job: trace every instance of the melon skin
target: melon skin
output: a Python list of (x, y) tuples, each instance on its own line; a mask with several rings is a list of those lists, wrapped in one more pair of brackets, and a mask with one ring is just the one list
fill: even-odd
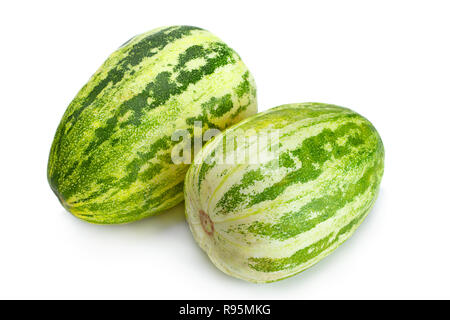
[(255, 113), (257, 109), (256, 88), (253, 77), (237, 53), (213, 34), (203, 29), (190, 26), (170, 26), (160, 28), (135, 36), (111, 54), (79, 92), (67, 108), (57, 129), (50, 151), (47, 174), (50, 186), (64, 207), (78, 218), (97, 224), (112, 224), (132, 222), (146, 217), (155, 215), (183, 201), (183, 182), (189, 163), (175, 164), (171, 158), (172, 150), (180, 143), (172, 139), (172, 133), (185, 130), (192, 135), (195, 123), (201, 123), (200, 131), (204, 132), (212, 128), (222, 130)]
[[(294, 275), (312, 266), (328, 255), (352, 235), (370, 211), (377, 196), (384, 169), (384, 147), (378, 132), (368, 120), (350, 109), (324, 103), (299, 103), (279, 106), (251, 117), (228, 129), (208, 143), (195, 158), (195, 162), (187, 172), (185, 184), (186, 217), (195, 240), (219, 269), (234, 277), (252, 282), (261, 283), (277, 281)], [(226, 161), (232, 158), (249, 159), (242, 155), (253, 155), (261, 152), (258, 164), (253, 161)], [(266, 137), (268, 132), (278, 132), (278, 139), (260, 139)], [(237, 137), (240, 142), (229, 148), (222, 147)], [(267, 157), (267, 150), (275, 150), (275, 157)]]

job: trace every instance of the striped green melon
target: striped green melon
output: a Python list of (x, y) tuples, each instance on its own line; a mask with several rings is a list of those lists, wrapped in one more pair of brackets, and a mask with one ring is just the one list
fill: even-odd
[(175, 165), (171, 160), (171, 151), (178, 142), (170, 138), (176, 130), (187, 130), (192, 133), (195, 121), (202, 121), (203, 131), (209, 128), (223, 129), (251, 115), (256, 113), (256, 91), (253, 78), (237, 53), (211, 33), (199, 28), (187, 26), (173, 26), (156, 29), (132, 38), (111, 55), (83, 87), (68, 107), (59, 125), (51, 148), (48, 166), (48, 181), (65, 208), (78, 217), (93, 223), (106, 224), (131, 222), (160, 212), (175, 205), (183, 200), (183, 180), (189, 165), (183, 164)]
[[(316, 103), (284, 105), (253, 116), (228, 129), (208, 143), (196, 157), (186, 176), (185, 187), (186, 215), (195, 240), (219, 269), (232, 276), (252, 282), (271, 282), (294, 275), (313, 265), (333, 251), (352, 234), (365, 218), (375, 201), (384, 167), (384, 150), (380, 136), (368, 120), (348, 109), (332, 105)], [(278, 134), (278, 139), (265, 139), (269, 129)], [(251, 162), (249, 155), (262, 154), (257, 162)]]

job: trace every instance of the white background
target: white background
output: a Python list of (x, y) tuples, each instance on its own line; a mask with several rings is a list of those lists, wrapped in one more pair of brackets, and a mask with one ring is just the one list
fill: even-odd
[[(1, 57), (0, 196), (0, 298), (147, 298), (151, 299), (188, 298), (252, 299), (381, 298), (450, 298), (450, 211), (448, 207), (449, 192), (450, 42), (450, 9), (448, 1), (211, 1), (122, 1), (4, 1), (0, 6)], [(276, 283), (256, 285), (229, 277), (217, 270), (195, 243), (185, 222), (182, 204), (163, 215), (127, 225), (99, 226), (86, 223), (65, 212), (49, 188), (46, 178), (48, 154), (55, 130), (69, 102), (109, 54), (132, 36), (160, 26), (186, 24), (204, 27), (219, 36), (239, 53), (255, 77), (258, 87), (259, 111), (285, 103), (313, 101), (331, 103), (349, 107), (367, 117), (379, 131), (386, 149), (385, 172), (378, 201), (369, 216), (353, 236), (334, 253), (310, 269), (294, 277)]]

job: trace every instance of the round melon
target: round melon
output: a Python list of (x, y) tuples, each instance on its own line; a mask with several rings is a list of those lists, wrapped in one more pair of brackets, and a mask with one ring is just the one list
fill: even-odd
[(294, 275), (310, 267), (328, 255), (353, 234), (372, 208), (378, 192), (384, 166), (384, 150), (381, 138), (372, 124), (365, 118), (349, 109), (333, 105), (317, 103), (301, 103), (284, 105), (251, 117), (228, 129), (208, 143), (196, 157), (186, 176), (185, 185), (186, 217), (195, 240), (219, 269), (231, 276), (253, 282), (272, 282)]

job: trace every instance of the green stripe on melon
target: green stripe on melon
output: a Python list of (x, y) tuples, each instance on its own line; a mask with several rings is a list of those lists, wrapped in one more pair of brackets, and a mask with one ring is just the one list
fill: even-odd
[(171, 161), (171, 152), (176, 143), (170, 138), (176, 130), (187, 130), (192, 133), (194, 120), (203, 121), (203, 132), (209, 128), (224, 129), (256, 113), (256, 91), (253, 78), (237, 53), (208, 31), (188, 26), (171, 26), (157, 29), (137, 36), (128, 41), (110, 56), (85, 85), (69, 105), (58, 128), (51, 148), (48, 166), (48, 179), (52, 188), (64, 206), (76, 216), (93, 223), (126, 223), (156, 214), (183, 201), (183, 181), (188, 166), (184, 164), (176, 165)]
[[(196, 157), (186, 176), (185, 186), (186, 216), (195, 239), (217, 267), (235, 277), (254, 282), (269, 282), (279, 280), (296, 274), (311, 266), (333, 251), (353, 233), (369, 212), (377, 196), (384, 166), (384, 148), (378, 133), (369, 121), (351, 110), (337, 106), (317, 103), (284, 105), (253, 116), (228, 129), (206, 145)], [(224, 161), (232, 150), (239, 154), (261, 152), (270, 148), (276, 150), (277, 157), (273, 159), (268, 158), (254, 164), (244, 162), (232, 164)], [(243, 132), (250, 138), (245, 143), (238, 144), (233, 150), (222, 147), (224, 142)], [(278, 131), (279, 140), (265, 142), (261, 138), (268, 129)], [(209, 229), (214, 232), (205, 232), (204, 221), (208, 221)]]

